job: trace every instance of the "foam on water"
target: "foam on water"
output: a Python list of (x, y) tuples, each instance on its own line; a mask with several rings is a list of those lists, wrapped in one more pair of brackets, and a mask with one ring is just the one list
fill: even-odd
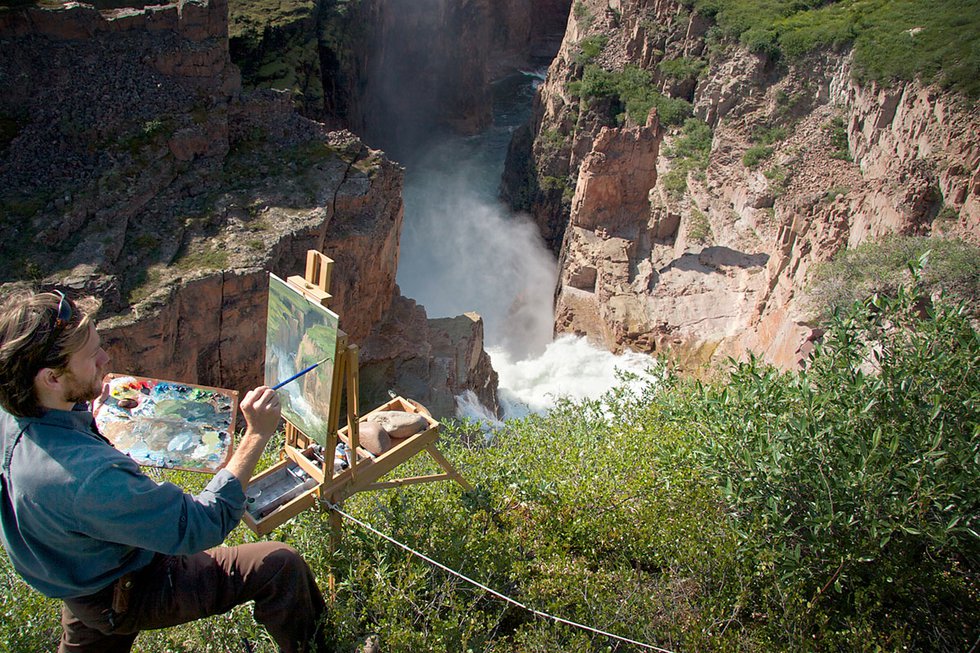
[[(510, 353), (499, 347), (490, 347), (488, 351), (499, 377), (499, 396), (504, 419), (523, 417), (532, 412), (543, 413), (553, 406), (558, 398), (577, 400), (597, 398), (620, 383), (619, 371), (636, 375), (636, 379), (628, 383), (641, 385), (656, 377), (654, 360), (649, 356), (632, 352), (617, 355), (595, 347), (583, 337), (564, 335), (551, 342), (539, 356), (515, 360)], [(460, 416), (483, 421), (495, 421), (485, 408), (474, 403), (472, 396), (457, 401)]]

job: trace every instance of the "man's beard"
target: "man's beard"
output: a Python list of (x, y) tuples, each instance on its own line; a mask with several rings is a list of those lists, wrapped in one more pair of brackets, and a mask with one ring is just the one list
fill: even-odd
[(85, 381), (79, 379), (69, 371), (65, 375), (66, 389), (65, 396), (65, 400), (74, 404), (81, 403), (85, 403), (93, 400), (100, 396), (102, 392), (102, 375)]

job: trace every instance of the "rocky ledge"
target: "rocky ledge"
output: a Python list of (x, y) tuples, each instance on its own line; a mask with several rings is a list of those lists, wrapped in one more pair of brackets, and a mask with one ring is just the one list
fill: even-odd
[[(482, 323), (478, 318), (456, 317), (451, 329), (440, 320), (421, 320), (410, 333), (400, 321), (405, 303), (395, 285), (402, 214), (402, 169), (349, 132), (335, 132), (294, 112), (289, 95), (273, 91), (242, 93), (238, 71), (228, 58), (227, 9), (222, 0), (187, 0), (170, 5), (102, 12), (80, 3), (0, 12), (0, 86), (7, 90), (0, 99), (0, 220), (4, 233), (0, 279), (6, 289), (26, 284), (66, 287), (103, 298), (100, 326), (116, 371), (244, 389), (261, 382), (269, 271), (283, 277), (303, 271), (307, 249), (320, 250), (335, 260), (331, 303), (352, 343), (367, 343), (361, 357), (362, 373), (371, 380), (360, 400), (365, 407), (385, 401), (389, 389), (424, 402), (435, 401), (439, 416), (453, 412), (452, 395), (479, 388), (487, 405), (495, 405), (495, 380), (482, 349)], [(395, 340), (385, 334), (397, 334), (414, 346), (385, 346)]]

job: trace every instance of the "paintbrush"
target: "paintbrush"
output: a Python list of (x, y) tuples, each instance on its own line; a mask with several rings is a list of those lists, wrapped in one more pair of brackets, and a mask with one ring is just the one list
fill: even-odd
[(309, 366), (290, 377), (280, 382), (271, 388), (273, 390), (277, 390), (294, 380), (306, 374), (328, 360), (329, 360), (329, 356)]

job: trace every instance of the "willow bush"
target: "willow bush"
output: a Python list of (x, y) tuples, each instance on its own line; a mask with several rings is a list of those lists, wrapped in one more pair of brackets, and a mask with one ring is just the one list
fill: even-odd
[(724, 384), (696, 387), (687, 397), (671, 397), (673, 420), (698, 426), (696, 455), (705, 471), (722, 489), (738, 520), (739, 554), (756, 561), (757, 571), (749, 605), (767, 622), (772, 640), (784, 647), (853, 650), (966, 650), (976, 640), (980, 613), (977, 572), (980, 561), (980, 411), (980, 342), (963, 303), (932, 301), (922, 290), (918, 268), (912, 268), (913, 283), (899, 288), (892, 297), (878, 295), (834, 313), (823, 340), (801, 373), (783, 373), (752, 359), (735, 365)]

